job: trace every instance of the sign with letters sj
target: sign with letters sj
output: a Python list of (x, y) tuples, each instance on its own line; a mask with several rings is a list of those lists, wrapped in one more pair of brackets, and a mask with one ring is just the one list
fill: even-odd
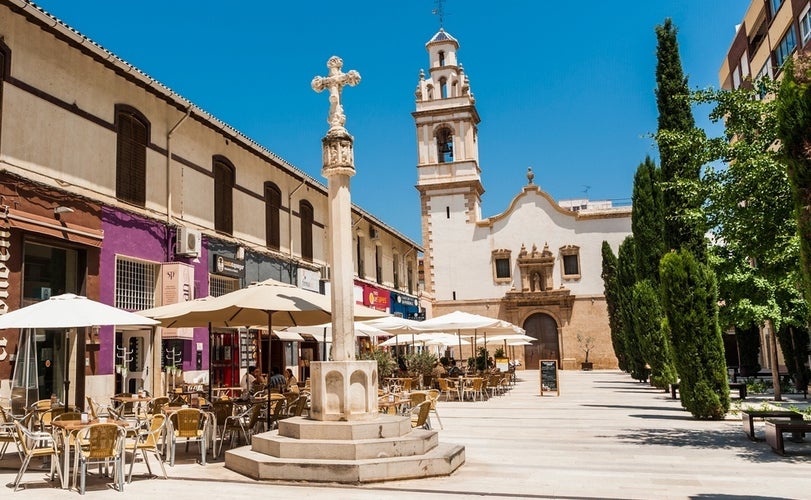
[(541, 390), (540, 392), (542, 396), (547, 392), (555, 392), (558, 397), (560, 395), (557, 360), (540, 360), (540, 374)]

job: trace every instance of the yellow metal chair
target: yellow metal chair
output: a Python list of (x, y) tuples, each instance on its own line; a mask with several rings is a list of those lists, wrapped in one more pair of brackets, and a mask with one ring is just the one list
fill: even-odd
[(430, 410), (430, 401), (425, 401), (411, 408), (411, 428), (419, 428), (430, 429), (430, 424), (428, 419)]
[(0, 406), (0, 461), (4, 458), (6, 452), (9, 445), (13, 443), (21, 460), (23, 459), (19, 444), (18, 443), (17, 432), (14, 424), (14, 420), (8, 412)]
[(440, 393), (440, 391), (436, 389), (431, 389), (427, 391), (428, 399), (431, 403), (431, 407), (430, 412), (433, 412), (435, 414), (438, 421), (441, 429), (444, 429), (441, 419), (437, 411), (437, 405)]
[(245, 439), (246, 444), (250, 444), (250, 437), (259, 423), (259, 419), (262, 409), (262, 404), (253, 404), (240, 414), (227, 417), (225, 421), (222, 439), (223, 441), (228, 433), (233, 446), (235, 437), (241, 432)]
[(160, 413), (156, 413), (148, 418), (148, 425), (147, 429), (139, 434), (134, 439), (126, 441), (125, 449), (132, 453), (132, 460), (130, 464), (127, 480), (128, 483), (132, 481), (132, 477), (135, 460), (139, 450), (141, 451), (144, 463), (150, 476), (152, 473), (147, 453), (153, 454), (157, 459), (163, 473), (164, 479), (168, 478), (163, 462), (163, 458), (159, 447), (159, 443), (166, 426), (166, 416)]
[(169, 438), (170, 466), (174, 466), (176, 451), (176, 447), (178, 439), (185, 439), (187, 451), (190, 442), (197, 442), (200, 448), (202, 465), (206, 465), (206, 435), (207, 417), (204, 411), (194, 408), (181, 408), (173, 413), (170, 417), (171, 432), (169, 432)]
[(17, 434), (18, 444), (22, 453), (23, 457), (22, 463), (14, 482), (14, 491), (18, 491), (20, 482), (29, 465), (32, 458), (50, 458), (50, 476), (52, 482), (54, 478), (54, 469), (55, 467), (61, 482), (62, 474), (61, 466), (59, 462), (59, 453), (55, 442), (50, 434), (43, 432), (35, 432), (28, 429), (19, 422), (15, 420), (14, 424)]
[(126, 436), (126, 432), (124, 428), (112, 423), (97, 423), (82, 429), (76, 434), (76, 447), (73, 477), (74, 486), (79, 475), (78, 491), (84, 496), (86, 487), (87, 465), (98, 464), (100, 472), (103, 465), (108, 466), (112, 461), (114, 474), (114, 484), (119, 492), (123, 492), (124, 482), (124, 444)]

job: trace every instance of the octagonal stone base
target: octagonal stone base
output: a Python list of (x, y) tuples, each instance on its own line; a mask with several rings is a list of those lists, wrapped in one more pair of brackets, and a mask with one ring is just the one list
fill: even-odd
[(312, 385), (310, 415), (313, 419), (321, 421), (337, 421), (368, 420), (376, 418), (378, 413), (377, 396), (377, 362), (368, 360), (352, 360), (350, 361), (334, 361), (312, 362), (310, 366)]
[(318, 482), (359, 483), (449, 475), (465, 462), (464, 446), (438, 443), (438, 432), (420, 429), (411, 429), (410, 418), (380, 414), (376, 419), (367, 421), (337, 422), (316, 421), (302, 416), (280, 421), (279, 430), (258, 434), (252, 438), (252, 445), (226, 451), (225, 467), (258, 480), (281, 480)]

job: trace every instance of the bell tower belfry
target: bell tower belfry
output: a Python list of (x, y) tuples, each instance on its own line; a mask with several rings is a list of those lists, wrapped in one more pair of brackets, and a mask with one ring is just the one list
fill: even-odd
[(418, 175), (417, 188), (420, 193), (423, 240), (425, 251), (425, 291), (438, 300), (451, 300), (435, 288), (435, 270), (444, 264), (435, 260), (435, 255), (450, 255), (444, 251), (433, 251), (452, 241), (472, 237), (475, 222), (481, 219), (481, 196), (484, 191), (481, 182), (478, 149), (477, 127), (480, 120), (468, 78), (457, 58), (459, 42), (452, 36), (442, 28), (426, 43), (429, 60), (428, 76), (421, 69), (416, 90), (416, 111), (412, 113), (416, 124), (418, 161), (417, 166)]

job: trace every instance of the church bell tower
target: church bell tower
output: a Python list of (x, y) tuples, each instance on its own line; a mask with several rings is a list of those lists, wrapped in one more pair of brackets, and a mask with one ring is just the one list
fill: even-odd
[[(457, 58), (459, 42), (452, 36), (441, 28), (426, 44), (429, 60), (428, 76), (421, 69), (416, 92), (416, 111), (412, 113), (416, 124), (418, 157), (418, 177), (417, 188), (420, 193), (423, 242), (425, 250), (425, 291), (436, 300), (450, 300), (454, 298), (436, 296), (434, 269), (444, 264), (435, 260), (435, 255), (451, 255), (443, 248), (454, 240), (470, 241), (476, 221), (481, 219), (481, 196), (484, 191), (481, 182), (478, 154), (477, 126), (480, 121), (468, 78)], [(443, 252), (434, 252), (441, 247)]]

